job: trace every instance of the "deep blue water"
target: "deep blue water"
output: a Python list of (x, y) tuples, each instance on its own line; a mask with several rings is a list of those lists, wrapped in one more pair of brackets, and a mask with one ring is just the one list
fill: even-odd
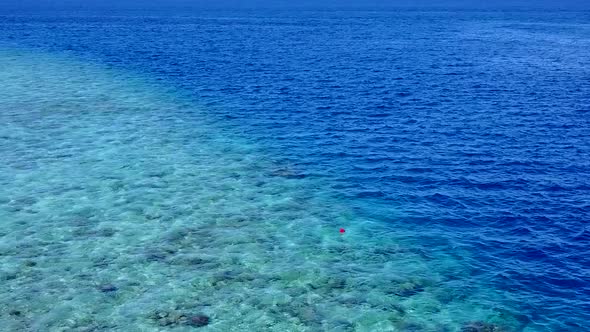
[(391, 228), (409, 230), (413, 237), (428, 247), (449, 251), (465, 250), (469, 256), (457, 256), (469, 269), (475, 286), (497, 288), (518, 311), (521, 329), (529, 326), (548, 331), (590, 331), (590, 70), (590, 12), (417, 11), (374, 12), (340, 11), (281, 12), (217, 11), (166, 14), (152, 13), (84, 14), (69, 12), (56, 14), (0, 16), (0, 46), (68, 56), (144, 75), (192, 98), (219, 123), (260, 146), (278, 162), (291, 165), (299, 177), (322, 179), (334, 196), (355, 209), (356, 213)]

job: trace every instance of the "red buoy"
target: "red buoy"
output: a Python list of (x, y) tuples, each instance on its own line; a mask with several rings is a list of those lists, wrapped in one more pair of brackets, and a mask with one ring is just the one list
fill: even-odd
[(340, 228), (339, 232), (341, 233), (345, 233), (345, 229), (344, 228)]

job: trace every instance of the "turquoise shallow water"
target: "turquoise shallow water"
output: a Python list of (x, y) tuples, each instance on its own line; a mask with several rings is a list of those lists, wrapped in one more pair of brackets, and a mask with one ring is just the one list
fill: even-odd
[(335, 196), (321, 177), (302, 177), (298, 168), (280, 161), (230, 128), (215, 122), (204, 109), (175, 91), (134, 74), (56, 55), (4, 49), (0, 54), (0, 123), (0, 221), (0, 307), (0, 326), (9, 331), (176, 331), (193, 330), (186, 318), (196, 314), (208, 315), (210, 323), (199, 329), (217, 331), (457, 331), (471, 322), (487, 322), (513, 330), (535, 331), (539, 327), (518, 313), (517, 302), (509, 292), (479, 285), (467, 263), (471, 253), (451, 246), (416, 240), (416, 233), (395, 221), (385, 225), (356, 212), (349, 203)]

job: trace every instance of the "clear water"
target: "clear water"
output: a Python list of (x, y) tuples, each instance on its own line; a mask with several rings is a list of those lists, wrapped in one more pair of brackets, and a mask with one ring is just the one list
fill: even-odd
[[(589, 278), (590, 155), (588, 113), (590, 109), (590, 20), (585, 12), (513, 13), (483, 12), (211, 12), (186, 15), (157, 13), (105, 15), (53, 14), (29, 16), (11, 15), (0, 17), (0, 280), (0, 325), (7, 331), (180, 331), (193, 329), (231, 331), (586, 331), (590, 317)], [(188, 317), (201, 314), (211, 318), (205, 327), (191, 326)]]

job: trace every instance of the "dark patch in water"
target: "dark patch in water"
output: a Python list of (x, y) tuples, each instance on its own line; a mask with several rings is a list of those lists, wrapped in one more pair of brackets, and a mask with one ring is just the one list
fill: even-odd
[(289, 179), (302, 179), (306, 177), (306, 175), (301, 173), (298, 173), (291, 169), (285, 168), (280, 168), (282, 169), (277, 169), (272, 171), (271, 174), (273, 176), (281, 177)]
[(149, 315), (149, 318), (155, 321), (159, 326), (166, 327), (173, 327), (182, 325), (194, 327), (202, 327), (207, 326), (210, 322), (210, 317), (201, 313), (193, 314), (182, 312), (175, 310), (163, 311), (165, 310), (158, 310)]
[(119, 288), (112, 284), (103, 284), (98, 287), (99, 290), (104, 293), (112, 293), (117, 291), (118, 289)]
[(9, 315), (11, 316), (15, 316), (18, 317), (22, 315), (23, 314), (22, 311), (14, 309), (13, 309), (9, 311)]
[(196, 314), (198, 315), (190, 316), (188, 319), (187, 325), (195, 327), (202, 327), (208, 325), (211, 319), (207, 316), (202, 314)]
[(471, 322), (467, 323), (461, 328), (461, 332), (508, 332), (507, 330), (497, 325), (480, 321), (474, 321), (476, 322)]

